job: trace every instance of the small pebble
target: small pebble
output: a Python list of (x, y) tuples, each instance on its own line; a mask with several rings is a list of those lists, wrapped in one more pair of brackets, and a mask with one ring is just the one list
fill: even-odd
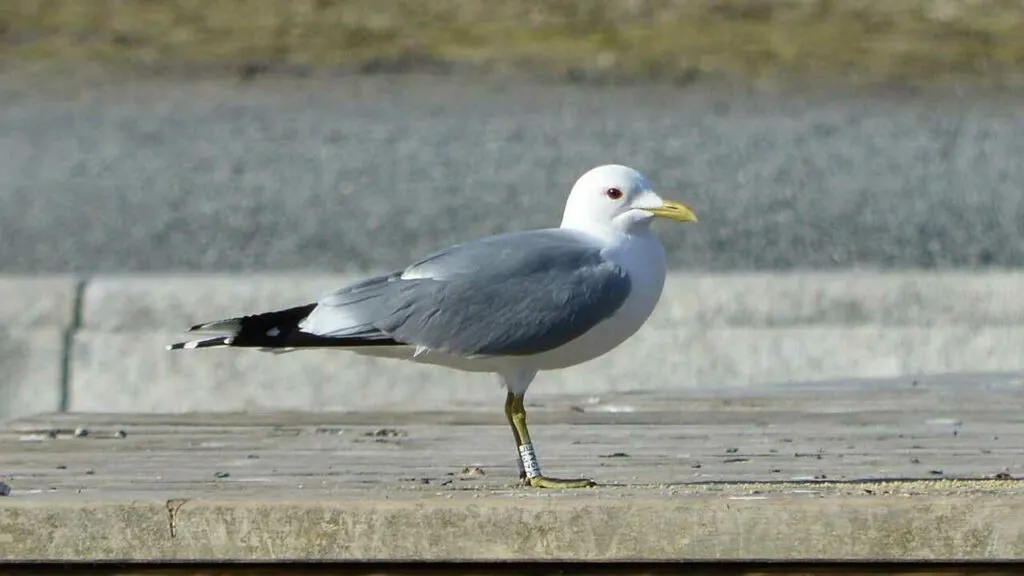
[(75, 429), (74, 433), (74, 437), (87, 437), (89, 434), (89, 430), (84, 427), (80, 427)]
[(122, 439), (127, 437), (127, 435), (126, 431), (122, 430), (118, 430), (115, 434), (116, 439), (117, 438)]
[(6, 496), (10, 495), (11, 491), (11, 490), (10, 486), (3, 482), (0, 482), (0, 496)]
[(219, 471), (214, 473), (214, 477), (217, 478), (226, 478), (230, 476), (231, 475), (227, 472)]
[(608, 454), (598, 456), (601, 458), (628, 458), (629, 454), (622, 452), (616, 452)]
[(84, 472), (85, 475), (94, 475), (95, 473), (93, 469), (86, 469)]
[(60, 464), (56, 466), (56, 469), (60, 470), (64, 470), (67, 469), (67, 466), (62, 464)]
[(469, 477), (478, 477), (486, 475), (484, 471), (481, 467), (472, 466), (474, 467), (466, 467), (461, 470), (459, 475), (464, 478)]
[(247, 454), (246, 458), (249, 459), (259, 459), (259, 455), (250, 453), (251, 454)]
[(1011, 480), (1013, 479), (1012, 475), (1007, 472), (1003, 471), (1005, 472), (1000, 472), (994, 475), (994, 479), (999, 480)]

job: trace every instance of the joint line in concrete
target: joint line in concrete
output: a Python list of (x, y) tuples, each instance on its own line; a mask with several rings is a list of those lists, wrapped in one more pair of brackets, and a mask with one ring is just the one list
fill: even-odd
[(64, 334), (60, 378), (60, 412), (68, 412), (70, 404), (70, 391), (73, 347), (75, 335), (82, 325), (83, 306), (85, 289), (88, 282), (87, 278), (79, 278), (75, 285), (70, 325), (66, 329)]

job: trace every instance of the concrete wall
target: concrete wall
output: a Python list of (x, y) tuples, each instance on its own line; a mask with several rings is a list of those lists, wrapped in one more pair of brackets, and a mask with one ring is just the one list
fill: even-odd
[(62, 409), (63, 387), (68, 332), (74, 323), (78, 283), (72, 278), (34, 278), (0, 277), (0, 418)]
[[(87, 278), (0, 278), (0, 419), (46, 411), (136, 412), (239, 411), (438, 407), (503, 398), (489, 377), (329, 351), (308, 351), (283, 355), (227, 350), (169, 352), (164, 349), (192, 323), (304, 302), (353, 278), (333, 276), (118, 276)], [(638, 335), (610, 355), (582, 366), (540, 376), (530, 394), (536, 398), (544, 394), (748, 385), (812, 379), (884, 377), (928, 373), (1024, 370), (1024, 272), (954, 273), (855, 273), (672, 275), (655, 316)]]

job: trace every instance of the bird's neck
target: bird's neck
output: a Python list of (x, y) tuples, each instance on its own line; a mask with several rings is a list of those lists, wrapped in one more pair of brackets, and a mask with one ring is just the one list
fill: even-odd
[(613, 243), (628, 237), (646, 237), (651, 236), (649, 222), (615, 222), (596, 224), (591, 221), (575, 221), (566, 217), (561, 224), (562, 229), (578, 231), (599, 239), (607, 243)]

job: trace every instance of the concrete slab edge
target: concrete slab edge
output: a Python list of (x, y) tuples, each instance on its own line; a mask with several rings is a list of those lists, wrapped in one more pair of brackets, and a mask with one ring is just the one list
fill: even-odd
[(80, 502), (0, 501), (0, 560), (73, 562), (108, 560), (150, 562), (165, 560), (235, 561), (310, 560), (993, 560), (1024, 559), (1024, 501), (991, 494), (899, 497), (809, 496), (741, 497), (690, 495), (620, 499), (518, 497), (482, 499), (478, 502), (436, 500), (388, 501), (383, 493), (373, 500), (282, 501), (178, 500), (131, 502)]
[[(497, 380), (489, 376), (329, 350), (306, 351), (280, 356), (249, 350), (212, 350), (169, 352), (164, 347), (179, 338), (179, 334), (154, 332), (109, 332), (82, 330), (75, 336), (69, 409), (76, 411), (167, 412), (260, 410), (264, 409), (361, 411), (411, 405), (421, 410), (450, 407), (453, 402), (482, 401), (498, 398)], [(610, 354), (576, 367), (540, 374), (530, 393), (534, 400), (545, 394), (575, 394), (766, 387), (786, 382), (862, 378), (887, 378), (933, 374), (1010, 372), (1024, 369), (1019, 350), (1024, 349), (1024, 325), (986, 327), (890, 327), (710, 328), (645, 329)]]
[(81, 306), (80, 300), (82, 280), (72, 275), (49, 275), (29, 276), (0, 274), (0, 420), (27, 414), (63, 408), (66, 389), (72, 339), (77, 327), (77, 319)]
[[(1016, 369), (1002, 356), (977, 343), (987, 327), (1013, 330), (1024, 325), (1024, 299), (1018, 298), (1024, 287), (1024, 270), (989, 270), (981, 271), (826, 271), (709, 273), (701, 272), (671, 272), (657, 316), (650, 322), (652, 329), (670, 334), (683, 325), (690, 331), (719, 329), (725, 335), (732, 329), (750, 332), (763, 329), (827, 327), (831, 334), (883, 327), (949, 328), (958, 325), (977, 346), (981, 365), (955, 365), (956, 370)], [(178, 333), (194, 322), (304, 302), (362, 276), (349, 274), (115, 274), (86, 277), (0, 275), (0, 324), (12, 335), (20, 331), (56, 328), (66, 334), (62, 346), (46, 345), (58, 377), (35, 378), (31, 386), (59, 399), (54, 409), (68, 409), (74, 380), (76, 337), (80, 335)], [(10, 354), (0, 354), (0, 365), (10, 367), (25, 342), (43, 342), (38, 338), (8, 338)], [(0, 419), (23, 413), (27, 408), (0, 401)], [(891, 375), (892, 370), (860, 374), (845, 374), (849, 377)], [(830, 374), (800, 373), (793, 378), (827, 378)], [(35, 354), (36, 365), (48, 364)]]

